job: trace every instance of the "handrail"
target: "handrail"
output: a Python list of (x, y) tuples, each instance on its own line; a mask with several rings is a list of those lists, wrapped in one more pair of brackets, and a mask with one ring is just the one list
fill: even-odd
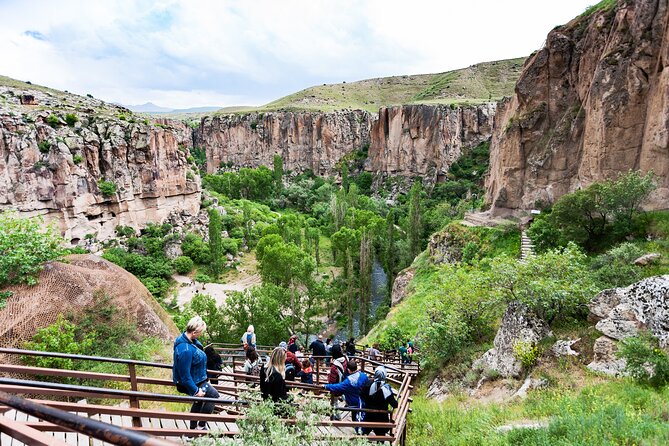
[(40, 404), (0, 391), (0, 402), (17, 410), (38, 418), (85, 434), (89, 436), (115, 445), (140, 446), (175, 446), (177, 443), (148, 435), (92, 419), (84, 418), (74, 414)]

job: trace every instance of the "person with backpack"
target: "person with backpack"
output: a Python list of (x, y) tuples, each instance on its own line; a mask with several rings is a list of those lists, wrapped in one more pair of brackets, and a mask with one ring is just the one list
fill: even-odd
[(413, 342), (409, 340), (408, 342), (407, 340), (407, 355), (408, 363), (412, 363), (413, 359), (414, 349)]
[(299, 377), (302, 383), (313, 384), (313, 370), (312, 365), (309, 359), (304, 359), (302, 362), (302, 370), (296, 374), (296, 377)]
[[(363, 403), (360, 397), (361, 390), (365, 385), (368, 380), (367, 375), (361, 371), (357, 370), (357, 362), (352, 359), (347, 362), (347, 368), (348, 374), (342, 382), (334, 384), (325, 384), (324, 388), (329, 391), (343, 394), (346, 401), (347, 407), (359, 409), (363, 407)], [(364, 421), (364, 412), (358, 411), (352, 411), (351, 418), (356, 421)]]
[(300, 362), (294, 353), (288, 350), (287, 349), (287, 343), (283, 341), (279, 344), (279, 348), (281, 348), (285, 351), (286, 355), (286, 366), (284, 376), (287, 380), (294, 381), (296, 374), (300, 371), (302, 367)]
[[(260, 386), (262, 399), (267, 401), (270, 397), (274, 403), (286, 403), (290, 401), (285, 380), (285, 371), (286, 351), (280, 347), (276, 347), (273, 351), (268, 362), (260, 371)], [(279, 407), (274, 411), (277, 415), (282, 416), (286, 415), (283, 408)]]
[(256, 376), (260, 376), (260, 369), (262, 365), (261, 361), (259, 357), (255, 348), (250, 347), (246, 351), (246, 359), (243, 367), (244, 371), (247, 375)]
[(408, 350), (405, 344), (401, 344), (398, 350), (399, 353), (401, 358), (401, 364), (405, 364), (409, 363)]
[[(384, 366), (380, 366), (376, 368), (373, 381), (369, 379), (363, 387), (360, 394), (365, 408), (379, 410), (388, 410), (388, 406), (394, 408), (398, 408), (398, 403), (390, 386), (386, 381), (386, 370)], [(367, 412), (365, 415), (365, 422), (381, 422), (386, 423), (390, 421), (389, 413), (381, 413)], [(389, 430), (388, 428), (362, 428), (363, 435), (369, 435), (372, 431), (378, 436), (385, 436)]]
[(211, 383), (215, 385), (218, 384), (218, 378), (219, 374), (215, 373), (209, 372), (209, 370), (222, 371), (222, 359), (213, 346), (209, 344), (204, 350), (207, 357), (207, 375)]
[(256, 336), (254, 332), (254, 327), (253, 325), (249, 325), (246, 332), (243, 336), (242, 334), (241, 340), (244, 350), (246, 350), (249, 346), (255, 349), (256, 347)]
[[(340, 344), (336, 343), (332, 347), (331, 353), (332, 357), (330, 368), (328, 375), (328, 384), (337, 384), (342, 382), (346, 376), (348, 359), (343, 353)], [(330, 398), (331, 406), (335, 409), (337, 401), (341, 395), (341, 393), (331, 392)], [(334, 414), (331, 419), (340, 419), (338, 414)]]
[[(219, 392), (209, 383), (207, 372), (207, 356), (202, 345), (197, 339), (206, 329), (206, 324), (198, 315), (190, 319), (184, 332), (174, 341), (173, 364), (172, 372), (174, 384), (179, 392), (184, 393), (190, 396), (212, 398), (220, 398)], [(210, 414), (214, 412), (215, 402), (198, 401), (192, 404), (191, 413), (201, 413)], [(207, 426), (205, 421), (190, 420), (190, 429), (206, 430)]]
[(356, 354), (355, 340), (352, 336), (346, 344), (346, 354), (349, 356), (355, 356)]

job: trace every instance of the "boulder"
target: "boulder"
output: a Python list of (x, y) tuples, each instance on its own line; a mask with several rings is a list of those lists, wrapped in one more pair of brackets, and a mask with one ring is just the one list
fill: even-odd
[(405, 298), (407, 294), (407, 289), (408, 285), (414, 277), (415, 273), (415, 268), (408, 268), (401, 271), (395, 279), (393, 283), (392, 291), (391, 296), (391, 306), (395, 306), (401, 302)]
[(593, 349), (594, 353), (593, 361), (586, 366), (591, 370), (613, 376), (619, 376), (623, 374), (626, 366), (626, 362), (624, 359), (616, 357), (617, 347), (616, 341), (606, 336), (602, 336), (595, 341)]
[(641, 266), (646, 266), (658, 262), (661, 257), (661, 254), (657, 253), (650, 253), (642, 256), (633, 261), (634, 265)]
[(578, 343), (581, 339), (580, 338), (573, 340), (559, 340), (551, 347), (551, 351), (556, 357), (569, 356), (579, 356), (579, 353), (571, 348), (574, 345)]
[(511, 302), (508, 307), (503, 317), (501, 325), (494, 339), (494, 348), (489, 350), (473, 364), (473, 369), (487, 369), (496, 370), (502, 376), (506, 378), (510, 377), (519, 378), (523, 369), (521, 364), (514, 354), (514, 344), (520, 341), (535, 344), (544, 338), (552, 335), (550, 328), (543, 320), (539, 318), (525, 305), (519, 302)]
[(610, 338), (621, 340), (627, 337), (636, 335), (640, 329), (648, 329), (659, 341), (661, 346), (665, 348), (669, 345), (669, 275), (648, 278), (624, 288), (620, 288), (605, 290), (594, 297), (589, 305), (591, 320), (597, 321), (596, 328)]

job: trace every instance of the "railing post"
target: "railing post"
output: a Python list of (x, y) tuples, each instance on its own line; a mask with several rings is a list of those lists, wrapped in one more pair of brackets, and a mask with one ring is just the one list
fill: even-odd
[[(135, 363), (128, 363), (128, 369), (130, 380), (130, 386), (132, 391), (138, 391), (138, 387)], [(131, 408), (135, 409), (139, 409), (140, 407), (139, 399), (135, 396), (131, 396), (129, 399), (129, 404)], [(132, 421), (133, 427), (142, 427), (141, 423), (141, 419), (138, 417), (132, 417)]]
[(320, 366), (319, 368), (320, 360), (322, 359), (318, 358), (316, 360), (316, 384), (319, 385), (320, 385)]

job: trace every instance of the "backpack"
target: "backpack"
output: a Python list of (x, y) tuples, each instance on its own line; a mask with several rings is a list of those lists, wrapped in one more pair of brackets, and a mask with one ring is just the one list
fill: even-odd
[(246, 344), (249, 346), (253, 346), (252, 341), (252, 333), (251, 335), (250, 333), (246, 335)]
[(290, 381), (294, 381), (295, 380), (296, 370), (293, 364), (286, 364), (285, 371), (285, 379)]
[(342, 364), (337, 361), (333, 361), (333, 365), (334, 365), (338, 375), (338, 383), (341, 383), (343, 380), (345, 375), (344, 374), (344, 368)]
[(259, 376), (260, 374), (261, 362), (262, 361), (258, 360), (252, 363), (251, 364), (251, 371), (248, 373), (247, 374), (254, 376)]

